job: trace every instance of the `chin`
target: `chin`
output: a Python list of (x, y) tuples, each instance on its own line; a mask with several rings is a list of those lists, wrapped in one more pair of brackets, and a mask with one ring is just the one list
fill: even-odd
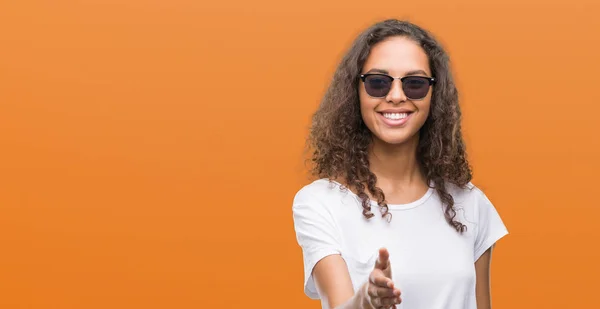
[(411, 141), (415, 139), (416, 135), (410, 136), (404, 136), (406, 135), (401, 136), (385, 135), (381, 135), (376, 138), (378, 139), (382, 142), (386, 144), (393, 145), (399, 145), (404, 144)]

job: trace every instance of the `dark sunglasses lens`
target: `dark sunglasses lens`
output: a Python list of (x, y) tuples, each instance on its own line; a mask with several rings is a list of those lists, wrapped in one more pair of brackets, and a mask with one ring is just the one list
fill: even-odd
[(365, 89), (367, 93), (371, 96), (376, 97), (385, 97), (391, 88), (392, 81), (389, 77), (378, 75), (370, 75), (365, 78)]
[(406, 96), (410, 99), (421, 99), (428, 95), (429, 89), (430, 84), (428, 79), (424, 77), (408, 77), (403, 80), (402, 84), (403, 90)]

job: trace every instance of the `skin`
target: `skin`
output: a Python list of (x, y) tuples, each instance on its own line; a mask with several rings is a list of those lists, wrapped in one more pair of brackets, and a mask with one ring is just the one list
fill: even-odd
[(363, 284), (358, 293), (354, 293), (350, 277), (345, 263), (340, 255), (330, 255), (320, 260), (315, 266), (313, 270), (313, 274), (317, 289), (322, 298), (322, 302), (326, 303), (328, 307), (333, 309), (394, 308), (390, 306), (401, 303), (401, 291), (395, 287), (391, 279), (391, 265), (389, 261), (389, 253), (385, 248), (379, 249), (379, 256), (369, 277), (369, 280)]
[[(416, 152), (419, 140), (419, 130), (428, 118), (431, 101), (431, 87), (427, 96), (420, 100), (410, 100), (404, 94), (399, 80), (394, 80), (392, 88), (385, 98), (373, 98), (367, 94), (362, 83), (359, 87), (361, 114), (364, 122), (373, 134), (373, 140), (369, 152), (370, 169), (377, 177), (377, 184), (385, 193), (389, 204), (400, 204), (412, 202), (424, 195), (428, 188), (425, 178), (420, 169), (417, 159)], [(389, 253), (383, 247), (379, 252), (379, 257), (367, 282), (355, 294), (345, 262), (340, 255), (331, 255), (320, 260), (313, 269), (313, 274), (317, 288), (325, 304), (331, 309), (357, 309), (390, 308), (401, 301), (401, 291), (394, 286), (391, 280)], [(412, 75), (431, 76), (428, 57), (421, 47), (411, 40), (404, 37), (390, 37), (372, 47), (371, 51), (361, 73), (374, 72), (382, 72), (394, 77)], [(490, 279), (491, 247), (475, 262), (476, 278), (476, 296), (478, 309), (491, 309)], [(408, 121), (399, 127), (390, 127), (383, 122), (379, 113), (383, 110), (405, 108), (412, 112)]]

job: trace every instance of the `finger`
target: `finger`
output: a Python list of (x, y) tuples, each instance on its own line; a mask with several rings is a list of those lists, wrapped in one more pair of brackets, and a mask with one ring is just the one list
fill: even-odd
[(374, 286), (376, 285), (369, 285), (367, 291), (369, 296), (371, 297), (375, 297), (394, 298), (399, 296), (399, 294), (396, 294), (394, 290), (389, 288)]
[(386, 277), (382, 271), (378, 269), (374, 269), (371, 273), (369, 277), (369, 282), (373, 284), (374, 285), (381, 287), (393, 288), (393, 282), (390, 278)]
[(400, 297), (402, 293), (401, 292), (399, 289), (395, 288), (393, 290), (393, 295), (396, 297)]
[(399, 298), (395, 297), (390, 297), (392, 298), (380, 298), (381, 307), (388, 308), (400, 303)]
[(390, 279), (387, 283), (386, 287), (392, 290), (393, 295), (398, 296), (402, 295), (400, 289), (396, 288), (394, 282)]
[(389, 264), (389, 253), (387, 249), (385, 248), (380, 248), (378, 258), (375, 265), (375, 268), (383, 270), (387, 268)]
[(396, 305), (400, 304), (403, 301), (398, 297), (395, 297), (391, 298), (382, 298), (380, 301), (382, 305), (382, 308), (396, 308)]
[(370, 299), (372, 304), (374, 308), (381, 308), (383, 307), (382, 300), (381, 298), (377, 297)]

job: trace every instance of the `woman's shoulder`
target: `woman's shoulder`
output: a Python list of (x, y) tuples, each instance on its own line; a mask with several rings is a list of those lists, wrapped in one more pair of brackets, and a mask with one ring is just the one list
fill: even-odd
[(472, 182), (468, 182), (468, 183), (462, 186), (452, 183), (446, 183), (445, 185), (448, 192), (449, 193), (454, 197), (471, 196), (478, 193), (480, 191), (478, 187), (474, 184)]
[(305, 200), (320, 200), (328, 198), (334, 197), (341, 192), (347, 190), (344, 186), (337, 181), (325, 178), (320, 178), (322, 179), (317, 179), (301, 187), (296, 193), (294, 197), (294, 201)]
[(476, 185), (472, 182), (468, 182), (465, 186), (460, 186), (453, 184), (446, 185), (448, 193), (452, 195), (454, 201), (457, 208), (474, 209), (481, 207), (482, 204), (491, 204), (487, 196), (481, 188)]
[(341, 211), (350, 205), (357, 206), (357, 198), (355, 194), (343, 184), (333, 179), (323, 178), (312, 181), (300, 188), (296, 193), (293, 200), (293, 205), (294, 209), (298, 209), (302, 208), (311, 209), (317, 211), (327, 211), (332, 213), (336, 213)]

